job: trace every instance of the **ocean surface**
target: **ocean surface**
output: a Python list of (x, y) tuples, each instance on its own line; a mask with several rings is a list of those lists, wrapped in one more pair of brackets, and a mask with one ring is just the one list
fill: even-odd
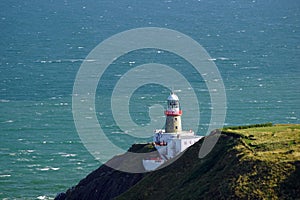
[[(51, 199), (75, 184), (101, 164), (85, 148), (76, 130), (72, 113), (72, 100), (73, 86), (77, 72), (90, 51), (104, 40), (117, 33), (131, 29), (145, 27), (161, 27), (176, 30), (190, 36), (205, 48), (220, 71), (225, 87), (227, 99), (227, 113), (224, 126), (270, 122), (277, 123), (300, 123), (300, 2), (296, 0), (247, 0), (241, 1), (219, 0), (197, 0), (183, 1), (177, 0), (143, 1), (87, 0), (57, 1), (49, 0), (41, 1), (35, 0), (19, 1), (13, 0), (0, 2), (0, 158), (0, 199)], [(126, 71), (140, 64), (151, 62), (162, 63), (180, 70), (186, 64), (184, 60), (169, 53), (163, 53), (157, 50), (149, 49), (130, 53), (121, 57), (114, 62), (98, 85), (96, 96), (96, 114), (103, 130), (115, 144), (126, 150), (132, 143), (148, 141), (147, 139), (130, 137), (116, 125), (110, 111), (109, 104), (115, 83)], [(149, 84), (138, 89), (131, 98), (130, 107), (134, 121), (141, 125), (149, 123), (148, 111), (145, 106), (155, 103), (164, 106), (169, 90), (158, 85)], [(200, 100), (201, 117), (197, 134), (202, 135), (210, 122), (211, 108), (209, 94), (204, 81), (193, 78), (194, 72), (188, 67), (180, 72), (190, 78), (192, 85)], [(180, 87), (178, 93), (180, 98)]]

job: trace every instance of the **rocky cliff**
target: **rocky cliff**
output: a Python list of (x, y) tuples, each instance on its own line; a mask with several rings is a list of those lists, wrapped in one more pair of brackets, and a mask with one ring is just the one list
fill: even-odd
[[(128, 173), (116, 170), (107, 166), (108, 165), (102, 165), (97, 169), (89, 174), (86, 178), (82, 179), (77, 185), (69, 189), (64, 193), (60, 193), (54, 200), (82, 200), (86, 199), (91, 200), (103, 200), (112, 199), (117, 196), (123, 193), (143, 178), (147, 174), (143, 173)], [(107, 162), (110, 163), (114, 163), (113, 166), (121, 165), (132, 166), (129, 168), (135, 168), (138, 170), (143, 168), (142, 163), (143, 157), (137, 157), (135, 161), (131, 160), (133, 158), (126, 153), (118, 156), (116, 156)], [(151, 152), (155, 155), (157, 155), (154, 145), (150, 143), (148, 144), (135, 144), (127, 151), (137, 153), (144, 153)]]

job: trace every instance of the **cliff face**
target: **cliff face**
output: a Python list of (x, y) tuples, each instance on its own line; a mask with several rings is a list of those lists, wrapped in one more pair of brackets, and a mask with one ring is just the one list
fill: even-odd
[[(80, 181), (76, 186), (68, 190), (64, 193), (59, 194), (54, 200), (82, 200), (86, 199), (91, 200), (103, 200), (112, 199), (117, 196), (123, 193), (143, 178), (147, 174), (139, 173), (128, 173), (116, 170), (109, 167), (105, 165), (103, 165), (91, 173), (85, 178)], [(115, 163), (114, 166), (116, 166), (116, 164), (129, 166), (132, 165), (138, 170), (143, 167), (141, 158), (136, 158), (137, 160), (133, 162), (133, 160), (127, 159), (128, 155), (124, 154), (113, 158), (107, 162)], [(138, 153), (152, 152), (153, 154), (157, 154), (152, 144), (134, 144), (128, 151)]]
[(77, 185), (73, 188), (68, 190), (66, 193), (66, 198), (64, 199), (75, 200), (90, 199), (92, 200), (111, 199), (121, 194), (127, 190), (136, 183), (143, 178), (143, 174), (135, 174), (123, 173), (112, 169), (104, 165), (102, 166), (90, 174)]
[[(241, 127), (222, 130), (217, 144), (209, 154), (203, 159), (198, 159), (198, 155), (203, 139), (192, 146), (180, 157), (172, 164), (160, 170), (145, 174), (128, 174), (123, 172), (115, 171), (103, 166), (84, 179), (73, 189), (67, 192), (67, 199), (110, 199), (116, 197), (116, 199), (204, 199), (293, 199), (300, 198), (300, 125), (280, 125), (282, 126), (260, 127)], [(140, 146), (140, 151), (145, 147)]]

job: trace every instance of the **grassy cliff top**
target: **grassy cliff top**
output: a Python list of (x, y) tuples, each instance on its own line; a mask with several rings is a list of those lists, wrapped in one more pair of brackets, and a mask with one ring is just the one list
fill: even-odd
[(150, 173), (134, 186), (116, 199), (159, 199), (191, 199), (295, 199), (300, 198), (300, 125), (279, 125), (265, 124), (263, 125), (256, 125), (224, 128), (220, 132), (220, 137), (217, 144), (207, 156), (201, 159), (198, 158), (198, 153), (203, 141), (203, 139), (189, 148), (178, 160), (171, 165), (156, 171)]
[[(239, 137), (241, 137), (241, 141), (242, 143), (234, 147), (236, 149), (246, 153), (244, 159), (253, 159), (265, 161), (282, 162), (286, 162), (291, 161), (300, 160), (300, 125), (296, 125), (286, 124), (288, 125), (281, 124), (283, 125), (278, 125), (262, 127), (255, 127), (243, 129), (233, 129), (227, 128), (223, 129), (223, 134), (235, 134)], [(247, 151), (247, 149), (251, 151)]]

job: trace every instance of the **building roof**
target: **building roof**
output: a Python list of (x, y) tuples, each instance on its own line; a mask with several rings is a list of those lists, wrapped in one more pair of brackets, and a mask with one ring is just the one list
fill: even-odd
[(177, 95), (173, 93), (168, 97), (167, 101), (168, 100), (174, 100), (178, 101), (179, 99)]

